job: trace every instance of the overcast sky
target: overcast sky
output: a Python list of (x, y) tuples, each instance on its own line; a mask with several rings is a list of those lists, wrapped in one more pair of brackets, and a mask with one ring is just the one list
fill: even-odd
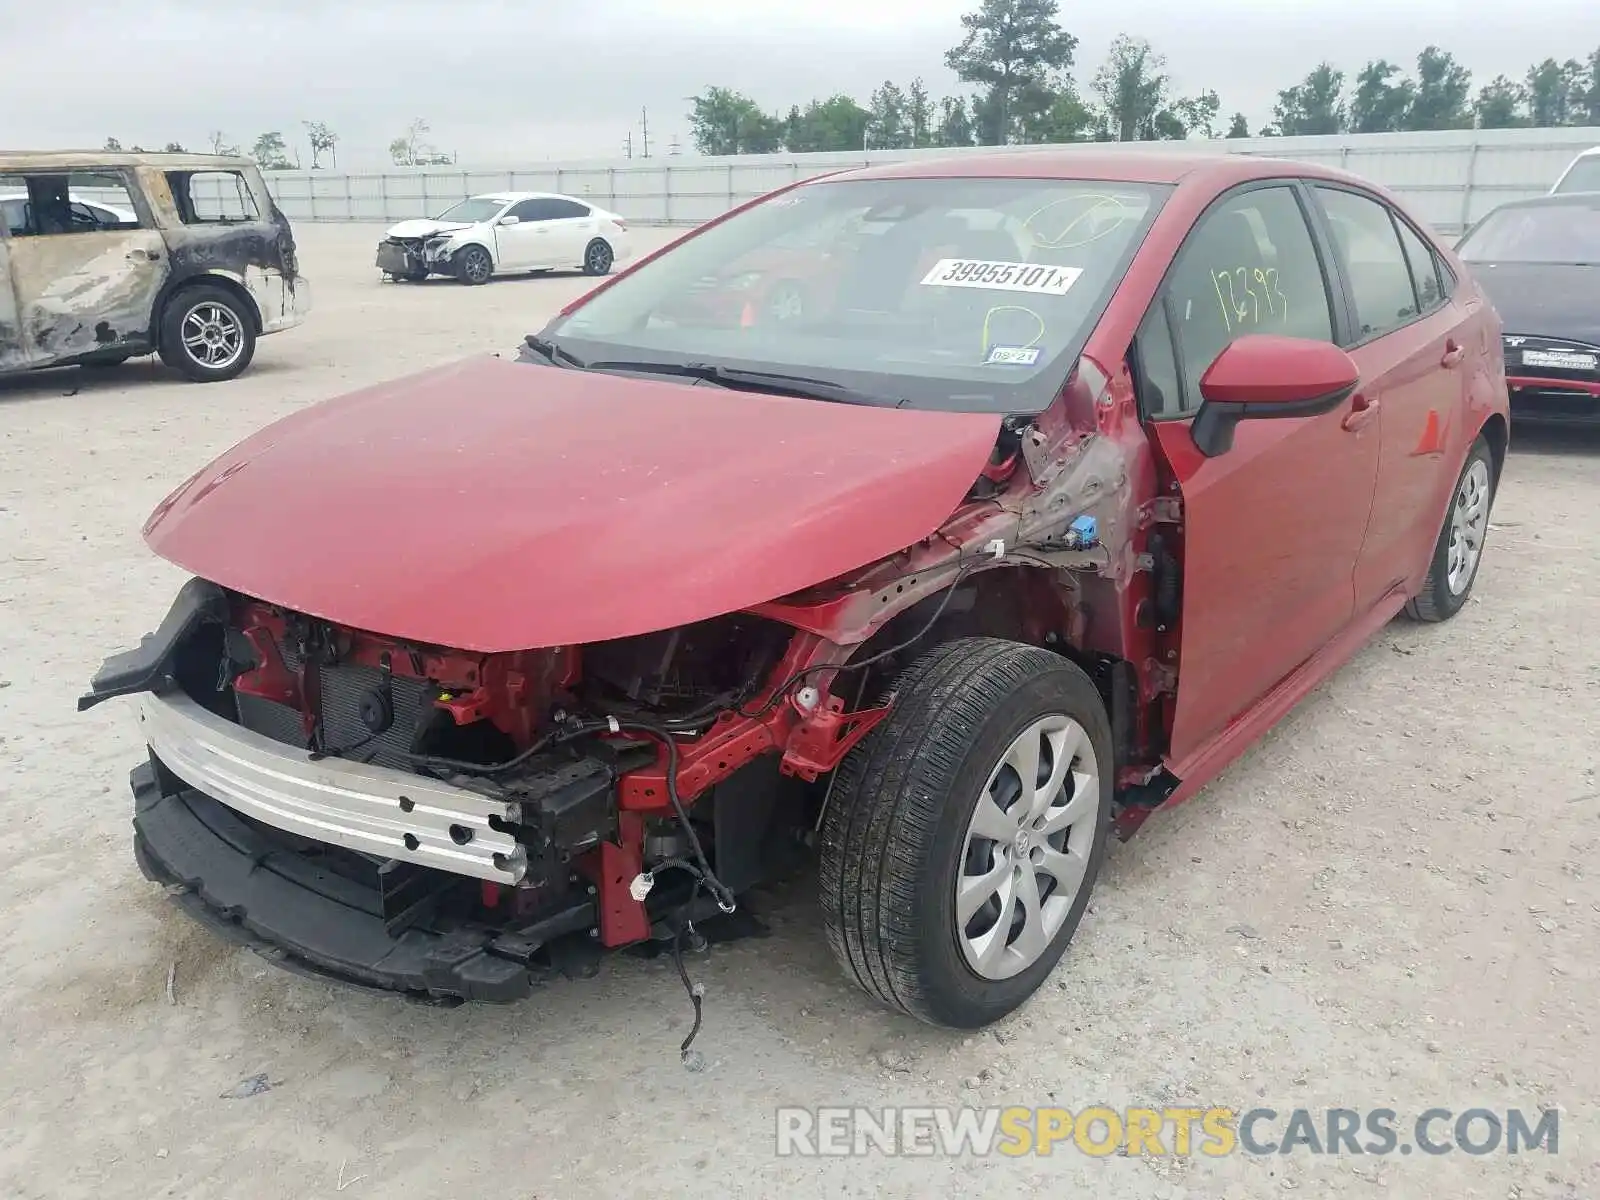
[[(0, 136), (9, 148), (97, 147), (109, 136), (154, 148), (171, 139), (201, 149), (215, 128), (247, 147), (262, 130), (278, 129), (304, 154), (303, 121), (326, 120), (340, 135), (340, 166), (377, 166), (387, 161), (387, 144), (416, 116), (429, 120), (434, 144), (478, 165), (617, 156), (631, 128), (638, 147), (640, 109), (648, 108), (653, 152), (664, 152), (674, 135), (689, 142), (686, 98), (714, 83), (745, 91), (771, 111), (841, 90), (865, 98), (886, 77), (903, 84), (920, 73), (935, 96), (961, 89), (943, 65), (943, 52), (960, 38), (959, 18), (976, 0), (585, 0), (256, 0), (78, 0), (57, 5), (0, 0)], [(1255, 129), (1269, 119), (1275, 97), (1325, 56), (1352, 75), (1370, 57), (1412, 63), (1424, 42), (1435, 40), (1473, 70), (1475, 88), (1501, 72), (1519, 79), (1532, 60), (1586, 53), (1600, 41), (1597, 0), (1525, 0), (1494, 21), (1484, 0), (1203, 0), (1119, 0), (1114, 5), (1063, 3), (1063, 25), (1080, 38), (1076, 75), (1085, 87), (1116, 33), (1146, 36), (1162, 54), (1180, 94), (1215, 87), (1227, 113), (1242, 109)]]

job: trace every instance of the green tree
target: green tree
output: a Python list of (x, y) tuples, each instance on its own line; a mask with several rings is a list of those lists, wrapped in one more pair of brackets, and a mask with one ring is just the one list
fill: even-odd
[(1547, 59), (1531, 68), (1527, 77), (1526, 87), (1532, 124), (1542, 127), (1569, 125), (1578, 126), (1600, 122), (1600, 112), (1596, 108), (1596, 89), (1600, 84), (1600, 50), (1585, 61), (1570, 59), (1558, 64), (1555, 59)]
[(1091, 86), (1107, 119), (1107, 124), (1119, 141), (1133, 141), (1153, 133), (1153, 122), (1166, 106), (1169, 83), (1164, 57), (1154, 51), (1147, 40), (1123, 34), (1113, 40), (1106, 60), (1094, 75)]
[(1019, 98), (1029, 86), (1059, 91), (1062, 78), (1071, 68), (1078, 41), (1058, 25), (1059, 0), (982, 0), (979, 10), (962, 15), (963, 41), (946, 53), (946, 65), (964, 82), (982, 87), (976, 122), (980, 141), (986, 144), (1007, 144), (1015, 137), (1015, 110)]
[(934, 146), (934, 135), (933, 124), (934, 116), (932, 103), (924, 81), (919, 77), (911, 82), (906, 91), (906, 112), (911, 134), (911, 144), (918, 148)]
[(1584, 78), (1585, 82), (1583, 98), (1583, 124), (1593, 126), (1600, 125), (1600, 46), (1588, 56)]
[(1347, 115), (1343, 97), (1345, 74), (1324, 61), (1311, 71), (1301, 83), (1280, 92), (1274, 111), (1274, 122), (1270, 134), (1286, 136), (1338, 134), (1347, 127)]
[(886, 81), (870, 96), (867, 108), (869, 115), (866, 134), (866, 147), (873, 149), (903, 149), (913, 145), (913, 134), (910, 123), (908, 98), (903, 90), (891, 81)]
[[(1208, 89), (1197, 96), (1179, 99), (1172, 105), (1172, 114), (1184, 127), (1186, 137), (1197, 134), (1209, 139), (1217, 139), (1221, 104), (1218, 94), (1213, 90)], [(1242, 116), (1236, 115), (1235, 121), (1242, 120)]]
[(785, 131), (783, 122), (765, 114), (751, 98), (727, 88), (710, 87), (703, 93), (691, 99), (692, 109), (688, 116), (695, 145), (701, 153), (711, 155), (770, 153), (782, 148)]
[(1062, 144), (1087, 140), (1092, 137), (1097, 123), (1096, 115), (1082, 100), (1070, 82), (1060, 90), (1032, 87), (1018, 95), (1017, 138), (1022, 144)]
[(252, 146), (251, 155), (262, 170), (279, 170), (288, 169), (291, 165), (287, 152), (287, 148), (281, 133), (276, 130), (260, 134)]
[(1241, 112), (1235, 112), (1231, 119), (1230, 124), (1225, 136), (1230, 139), (1248, 138), (1250, 135), (1248, 121), (1245, 115)]
[(1514, 128), (1528, 125), (1528, 120), (1524, 114), (1527, 106), (1527, 93), (1524, 87), (1501, 74), (1489, 84), (1480, 89), (1474, 108), (1477, 127), (1487, 129)]
[(1455, 61), (1452, 55), (1431, 44), (1419, 54), (1417, 61), (1415, 94), (1407, 112), (1406, 128), (1410, 130), (1438, 130), (1471, 128), (1474, 122), (1469, 105), (1471, 86), (1471, 73)]
[(867, 134), (869, 115), (853, 98), (840, 94), (821, 101), (812, 100), (803, 111), (798, 106), (792, 107), (781, 131), (784, 148), (794, 153), (817, 152), (839, 152), (861, 149)]
[(304, 122), (312, 157), (311, 169), (319, 169), (322, 165), (321, 158), (324, 153), (329, 154), (331, 166), (337, 167), (336, 148), (339, 137), (326, 123), (319, 121)]
[(943, 147), (960, 147), (971, 146), (974, 141), (974, 124), (965, 99), (961, 97), (946, 97), (941, 101), (937, 128), (935, 132), (936, 145)]
[(1397, 83), (1393, 78), (1403, 70), (1397, 65), (1381, 59), (1368, 62), (1357, 75), (1355, 89), (1349, 107), (1349, 130), (1354, 133), (1396, 132), (1405, 129), (1408, 116), (1415, 98), (1416, 86), (1408, 79), (1402, 77)]

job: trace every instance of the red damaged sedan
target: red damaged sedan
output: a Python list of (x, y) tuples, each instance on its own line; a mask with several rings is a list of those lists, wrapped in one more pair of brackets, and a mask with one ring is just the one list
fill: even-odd
[[(1459, 259), (1385, 191), (1334, 170), (1268, 160), (1090, 152), (993, 155), (867, 168), (795, 185), (731, 212), (601, 285), (528, 340), (515, 361), (475, 358), (307, 408), (250, 437), (176, 489), (144, 527), (151, 549), (192, 574), (156, 634), (104, 663), (79, 707), (137, 692), (148, 759), (132, 771), (137, 862), (194, 916), (295, 970), (438, 1002), (515, 1000), (552, 972), (590, 971), (603, 948), (668, 946), (745, 923), (752, 887), (815, 856), (827, 937), (845, 973), (876, 999), (935, 1024), (976, 1028), (1006, 1015), (1041, 985), (1075, 934), (1109, 837), (1196, 792), (1392, 618), (1449, 619), (1472, 591), (1509, 435), (1499, 319)], [(816, 282), (801, 304), (742, 303), (775, 292), (765, 272)]]

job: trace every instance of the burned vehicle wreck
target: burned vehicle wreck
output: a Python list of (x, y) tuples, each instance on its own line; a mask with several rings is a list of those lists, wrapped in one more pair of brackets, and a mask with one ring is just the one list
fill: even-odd
[[(588, 970), (601, 950), (669, 944), (748, 912), (751, 888), (814, 855), (829, 943), (848, 977), (880, 1002), (941, 1026), (978, 1028), (1023, 1004), (1055, 967), (1083, 915), (1110, 836), (1196, 791), (1406, 603), (1436, 621), (1464, 604), (1477, 561), (1457, 534), (1488, 511), (1457, 499), (1497, 473), (1500, 410), (1456, 413), (1433, 499), (1405, 517), (1404, 580), (1384, 583), (1359, 612), (1348, 593), (1355, 568), (1320, 535), (1283, 591), (1242, 606), (1239, 579), (1299, 553), (1301, 533), (1240, 499), (1275, 493), (1316, 458), (1377, 451), (1347, 424), (1360, 371), (1345, 350), (1287, 327), (1225, 337), (1208, 360), (1200, 415), (1156, 422), (1164, 385), (1143, 364), (1151, 311), (1221, 333), (1223, 311), (1181, 299), (1216, 290), (1211, 267), (1185, 275), (1182, 247), (1217, 196), (1272, 164), (1112, 155), (895, 165), (800, 184), (738, 209), (610, 279), (527, 339), (517, 361), (473, 358), (298, 411), (241, 442), (170, 493), (143, 528), (151, 550), (192, 575), (157, 632), (103, 664), (79, 708), (137, 695), (148, 760), (132, 771), (136, 858), (193, 915), (291, 969), (436, 1002), (516, 1000), (550, 973)], [(814, 220), (851, 250), (798, 274), (774, 237)], [(733, 269), (745, 254), (809, 290), (805, 303), (762, 306), (780, 282)], [(1262, 604), (1306, 609), (1304, 588), (1347, 602), (1273, 630)], [(1289, 430), (1290, 448), (1261, 453), (1248, 426), (1267, 418)], [(686, 293), (731, 288), (727, 302), (683, 304)]]
[(116, 366), (138, 355), (158, 354), (166, 365), (200, 383), (232, 379), (250, 366), (258, 338), (299, 325), (311, 309), (310, 285), (299, 272), (294, 235), (253, 160), (227, 156), (156, 153), (0, 153), (0, 372), (78, 365), (95, 369)]

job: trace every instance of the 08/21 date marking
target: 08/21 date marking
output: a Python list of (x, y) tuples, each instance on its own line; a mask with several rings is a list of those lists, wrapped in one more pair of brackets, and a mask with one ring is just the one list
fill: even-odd
[(1059, 295), (1068, 292), (1083, 273), (1081, 268), (986, 260), (944, 259), (936, 263), (920, 282), (925, 286), (960, 287)]

